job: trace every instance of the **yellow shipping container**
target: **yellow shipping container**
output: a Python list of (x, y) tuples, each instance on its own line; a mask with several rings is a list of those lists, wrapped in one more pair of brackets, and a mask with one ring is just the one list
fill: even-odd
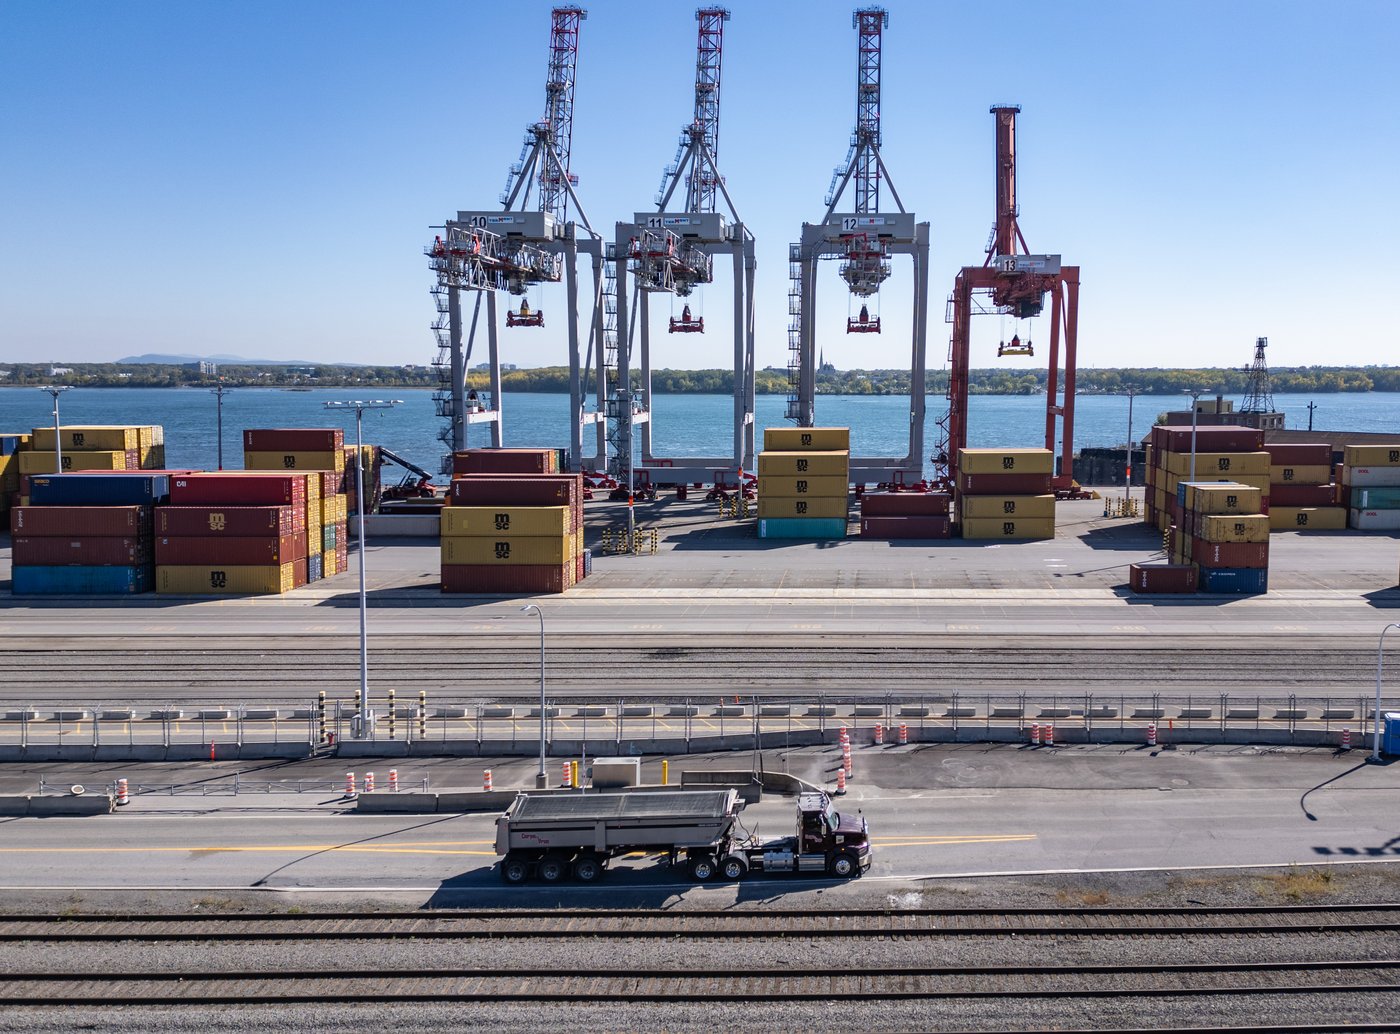
[(323, 577), (330, 577), (339, 573), (337, 561), (337, 554), (333, 552), (323, 554)]
[(1268, 496), (1271, 483), (1271, 474), (1249, 475), (1233, 475), (1227, 478), (1223, 476), (1200, 475), (1193, 479), (1188, 476), (1180, 476), (1168, 473), (1162, 475), (1163, 479), (1162, 486), (1171, 498), (1176, 498), (1178, 484), (1183, 481), (1201, 483), (1215, 482), (1236, 484), (1259, 489), (1264, 496)]
[(1345, 507), (1297, 507), (1289, 506), (1277, 507), (1271, 506), (1269, 516), (1270, 528), (1275, 531), (1298, 530), (1345, 530), (1347, 526), (1347, 511)]
[[(1271, 471), (1271, 457), (1267, 451), (1234, 453), (1200, 452), (1195, 453), (1195, 478), (1204, 479), (1227, 475), (1231, 477), (1242, 475), (1269, 475)], [(1192, 454), (1188, 452), (1166, 454), (1166, 469), (1179, 477), (1190, 479), (1192, 472)]]
[(337, 494), (336, 498), (337, 502), (336, 507), (337, 511), (336, 518), (337, 523), (345, 523), (348, 518), (348, 497), (344, 494)]
[(573, 551), (573, 536), (541, 537), (490, 535), (445, 537), (441, 539), (441, 562), (445, 564), (560, 565), (575, 559)]
[(959, 501), (960, 515), (964, 518), (995, 518), (999, 519), (1012, 517), (1024, 519), (1055, 518), (1055, 498), (1053, 494), (1005, 496), (961, 496)]
[(278, 594), (291, 591), (294, 580), (294, 564), (287, 563), (279, 566), (159, 566), (155, 568), (157, 594)]
[(1271, 481), (1275, 484), (1318, 485), (1332, 483), (1332, 469), (1330, 465), (1296, 465), (1290, 466), (1276, 465), (1271, 468)]
[(140, 453), (141, 469), (154, 470), (165, 469), (165, 449), (164, 445), (141, 446)]
[[(125, 452), (106, 451), (98, 452), (70, 451), (66, 449), (62, 453), (62, 470), (67, 471), (96, 470), (113, 471), (126, 470), (127, 457)], [(21, 475), (52, 474), (57, 472), (57, 458), (53, 451), (18, 452), (18, 470)]]
[(1387, 444), (1344, 445), (1344, 463), (1350, 467), (1400, 466), (1400, 443)]
[(1212, 515), (1201, 517), (1199, 523), (1199, 536), (1206, 541), (1213, 543), (1260, 543), (1267, 542), (1270, 528), (1270, 518), (1266, 514), (1218, 516)]
[(758, 473), (760, 477), (771, 476), (797, 477), (802, 476), (836, 476), (847, 479), (849, 470), (849, 453), (845, 452), (764, 452), (758, 456)]
[(1054, 539), (1055, 523), (1052, 518), (963, 518), (962, 523), (962, 538), (970, 540), (1011, 539)]
[(1258, 514), (1262, 511), (1264, 491), (1259, 488), (1236, 482), (1190, 483), (1186, 486), (1185, 497), (1186, 509), (1205, 514), (1219, 515)]
[(0, 492), (18, 492), (20, 474), (18, 460), (18, 454), (0, 455)]
[(245, 470), (256, 470), (267, 471), (290, 470), (322, 471), (327, 470), (342, 471), (346, 468), (344, 452), (337, 450), (327, 451), (292, 451), (286, 452), (244, 451), (244, 462)]
[(772, 427), (764, 429), (763, 442), (763, 451), (850, 451), (850, 437), (849, 428), (839, 427)]
[(139, 426), (136, 428), (138, 435), (138, 443), (137, 447), (143, 450), (151, 448), (155, 445), (154, 426), (149, 425), (145, 426)]
[[(88, 451), (101, 452), (134, 450), (139, 448), (139, 430), (133, 426), (99, 425), (82, 426), (74, 425), (64, 425), (60, 427), (62, 449), (66, 453), (73, 451)], [(54, 451), (55, 436), (53, 427), (33, 428), (30, 448), (35, 451)]]
[(781, 497), (803, 497), (846, 498), (849, 490), (849, 481), (844, 477), (818, 476), (800, 477), (760, 476), (758, 483), (759, 498), (766, 496)]
[(1042, 448), (1008, 449), (980, 448), (959, 449), (958, 468), (961, 473), (972, 474), (1015, 474), (1038, 475), (1053, 474), (1053, 456), (1050, 450)]
[(556, 537), (571, 532), (572, 508), (567, 506), (550, 507), (472, 506), (449, 506), (442, 509), (441, 537), (487, 536), (492, 537), (507, 533), (520, 536), (537, 537), (541, 536)]
[(793, 518), (797, 517), (818, 518), (844, 518), (848, 516), (848, 499), (844, 496), (837, 498), (811, 497), (789, 497), (765, 495), (761, 494), (758, 503), (757, 518)]

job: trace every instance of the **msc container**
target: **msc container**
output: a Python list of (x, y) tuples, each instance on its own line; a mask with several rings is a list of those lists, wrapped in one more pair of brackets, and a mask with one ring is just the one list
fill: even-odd
[(1266, 514), (1225, 516), (1203, 515), (1199, 516), (1197, 533), (1204, 540), (1214, 543), (1243, 542), (1250, 543), (1267, 542), (1270, 528), (1269, 518)]
[(1261, 513), (1264, 493), (1261, 489), (1233, 481), (1223, 482), (1183, 482), (1177, 484), (1177, 501), (1184, 509), (1203, 514), (1228, 515)]
[(759, 476), (797, 477), (802, 476), (829, 476), (848, 480), (849, 464), (849, 452), (785, 452), (773, 451), (760, 453), (757, 463)]
[(1013, 449), (965, 448), (958, 451), (958, 470), (970, 474), (998, 474), (1002, 475), (1021, 474), (1052, 475), (1054, 458), (1050, 450), (1041, 448)]
[(1349, 505), (1355, 509), (1400, 509), (1400, 487), (1365, 487), (1351, 489), (1349, 496)]
[(29, 479), (29, 504), (36, 506), (107, 506), (150, 505), (167, 500), (171, 490), (171, 479), (164, 475), (148, 475), (136, 473), (35, 476)]
[(1016, 539), (1041, 540), (1054, 538), (1055, 523), (1053, 518), (964, 518), (961, 523), (963, 540)]
[(1327, 466), (1330, 470), (1333, 461), (1332, 446), (1327, 443), (1305, 444), (1279, 444), (1267, 443), (1262, 447), (1270, 454), (1273, 466)]
[[(138, 468), (139, 459), (134, 452), (131, 456), (123, 452), (91, 452), (63, 451), (61, 458), (63, 472), (92, 470), (101, 471), (119, 471)], [(27, 451), (17, 454), (19, 474), (53, 474), (57, 472), (59, 460), (53, 451), (38, 452)]]
[(1332, 482), (1332, 469), (1330, 465), (1295, 465), (1274, 463), (1271, 467), (1270, 474), (1272, 484), (1281, 485), (1297, 484), (1302, 485), (1316, 485)]
[(1332, 506), (1336, 501), (1337, 486), (1333, 484), (1276, 484), (1271, 486), (1269, 493), (1269, 500), (1271, 508), (1275, 506)]
[(1196, 592), (1198, 575), (1195, 568), (1189, 564), (1131, 564), (1129, 584), (1133, 592), (1160, 594), (1187, 594)]
[(441, 568), (442, 591), (449, 593), (522, 594), (531, 593), (560, 593), (572, 586), (575, 576), (575, 565), (569, 563), (560, 565), (523, 565), (505, 566), (444, 564)]
[(1201, 568), (1200, 573), (1200, 588), (1202, 592), (1218, 594), (1255, 594), (1267, 592), (1268, 574), (1267, 568)]
[(53, 536), (74, 537), (101, 536), (120, 538), (150, 537), (152, 530), (152, 509), (145, 506), (24, 506), (14, 508), (9, 519), (12, 535), (34, 537)]
[(287, 428), (283, 429), (248, 429), (243, 432), (243, 448), (245, 452), (270, 452), (291, 451), (321, 452), (340, 451), (343, 457), (344, 443), (344, 429), (314, 428)]
[[(1198, 479), (1219, 475), (1269, 475), (1271, 471), (1271, 455), (1265, 451), (1247, 452), (1210, 452), (1198, 450), (1194, 457), (1194, 474)], [(1170, 454), (1167, 458), (1166, 471), (1181, 477), (1191, 477), (1193, 473), (1193, 456), (1188, 452)]]
[[(1197, 451), (1232, 452), (1251, 452), (1261, 450), (1264, 446), (1264, 434), (1262, 430), (1233, 426), (1198, 426), (1194, 430)], [(1192, 447), (1193, 427), (1187, 425), (1158, 425), (1153, 428), (1151, 438), (1154, 448), (1166, 452), (1189, 452)]]
[(158, 535), (211, 537), (277, 535), (305, 529), (304, 514), (299, 518), (298, 510), (290, 506), (266, 506), (254, 507), (226, 506), (163, 506), (155, 510), (155, 531)]
[(441, 561), (443, 565), (453, 564), (490, 566), (501, 565), (565, 565), (574, 559), (571, 537), (537, 537), (496, 535), (479, 537), (446, 537), (441, 540)]
[(12, 539), (12, 563), (16, 565), (110, 566), (125, 567), (147, 565), (151, 564), (151, 541), (147, 538), (85, 537), (81, 538), (17, 536)]
[(244, 466), (247, 471), (262, 470), (275, 471), (282, 470), (325, 471), (343, 471), (344, 457), (343, 450), (333, 451), (244, 451)]
[(765, 496), (790, 498), (804, 496), (845, 499), (849, 490), (849, 482), (845, 477), (835, 476), (802, 476), (798, 477), (760, 476), (758, 483), (758, 490), (760, 498)]
[(885, 516), (862, 516), (860, 520), (860, 536), (878, 539), (948, 539), (950, 535), (950, 518), (946, 515), (889, 515)]
[(529, 507), (494, 507), (455, 506), (444, 508), (441, 517), (441, 535), (445, 537), (507, 533), (529, 536), (560, 536), (573, 531), (573, 509), (567, 506)]
[(1400, 509), (1350, 509), (1350, 528), (1359, 530), (1378, 531), (1391, 531), (1400, 530)]
[(1362, 467), (1343, 466), (1337, 480), (1350, 488), (1361, 487), (1400, 487), (1400, 466), (1378, 466)]
[(477, 474), (550, 474), (559, 472), (556, 451), (551, 449), (504, 448), (500, 449), (478, 449), (460, 450), (453, 453), (452, 462), (452, 472), (454, 476)]
[[(141, 443), (139, 429), (133, 426), (90, 425), (86, 426), (69, 425), (60, 427), (59, 437), (63, 453), (82, 451), (124, 453), (129, 450), (138, 450)], [(55, 432), (53, 427), (33, 428), (29, 449), (38, 452), (53, 452), (55, 448)]]
[(1200, 566), (1215, 568), (1260, 568), (1268, 566), (1269, 548), (1268, 543), (1213, 543), (1198, 539), (1190, 539), (1190, 560)]
[(757, 504), (759, 518), (791, 518), (800, 517), (823, 518), (845, 518), (849, 509), (846, 495), (832, 498), (798, 496), (790, 497), (760, 494)]
[(960, 471), (957, 480), (958, 492), (963, 495), (1039, 495), (1051, 492), (1051, 474), (974, 474)]
[(305, 508), (307, 501), (307, 478), (303, 475), (281, 475), (270, 473), (208, 473), (174, 478), (170, 485), (170, 501), (173, 506), (205, 506), (219, 504), (231, 504), (249, 506), (275, 506), (290, 505)]
[(1344, 530), (1347, 526), (1347, 512), (1344, 507), (1336, 506), (1317, 507), (1273, 506), (1269, 511), (1270, 528), (1275, 531), (1296, 530)]
[(146, 565), (122, 566), (29, 566), (17, 565), (12, 568), (12, 591), (14, 595), (123, 595), (148, 592), (152, 586), (152, 568)]
[(155, 587), (158, 594), (207, 595), (231, 594), (260, 595), (285, 593), (294, 587), (295, 573), (294, 565), (290, 562), (275, 566), (203, 565), (155, 566)]
[(155, 563), (162, 566), (200, 566), (212, 564), (263, 567), (285, 564), (306, 556), (306, 535), (288, 532), (278, 536), (246, 537), (239, 536), (199, 537), (161, 536), (155, 540)]
[(961, 502), (960, 516), (964, 519), (971, 518), (1005, 518), (1009, 517), (1030, 519), (1041, 518), (1053, 519), (1055, 515), (1055, 498), (1053, 494), (1030, 496), (967, 496)]
[(861, 515), (874, 517), (889, 516), (927, 516), (948, 515), (951, 507), (951, 497), (948, 493), (918, 492), (865, 492), (860, 497)]
[(1383, 443), (1385, 444), (1344, 445), (1343, 462), (1349, 467), (1373, 467), (1400, 466), (1400, 443)]
[(847, 522), (845, 517), (833, 518), (812, 518), (759, 518), (758, 523), (758, 536), (762, 539), (794, 539), (827, 540), (846, 537)]
[(451, 505), (505, 505), (548, 506), (571, 505), (582, 500), (582, 475), (513, 475), (509, 476), (471, 475), (452, 479), (450, 493)]
[(785, 451), (850, 452), (850, 428), (840, 427), (770, 427), (763, 430), (763, 451)]

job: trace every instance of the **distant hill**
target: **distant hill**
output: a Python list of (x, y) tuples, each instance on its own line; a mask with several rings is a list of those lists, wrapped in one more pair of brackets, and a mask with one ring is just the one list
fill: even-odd
[(234, 355), (220, 354), (207, 356), (160, 354), (143, 354), (145, 355), (127, 357), (116, 360), (116, 364), (167, 365), (180, 365), (202, 361), (206, 361), (232, 365), (277, 366), (285, 365), (300, 366), (319, 366), (323, 365), (354, 366), (363, 364), (339, 363), (331, 364), (301, 360), (289, 360), (249, 359)]

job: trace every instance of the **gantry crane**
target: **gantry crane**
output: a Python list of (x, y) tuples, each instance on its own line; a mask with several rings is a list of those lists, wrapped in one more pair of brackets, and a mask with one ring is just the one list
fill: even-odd
[[(735, 482), (742, 467), (752, 468), (754, 449), (754, 238), (740, 218), (718, 167), (720, 92), (724, 23), (731, 17), (724, 8), (708, 7), (697, 10), (698, 38), (693, 121), (683, 130), (675, 162), (665, 170), (654, 211), (636, 213), (632, 221), (616, 223), (616, 388), (609, 402), (614, 467), (625, 486), (633, 488), (659, 482)], [(660, 458), (653, 455), (650, 322), (649, 299), (655, 292), (688, 298), (696, 287), (713, 281), (713, 256), (729, 252), (733, 261), (734, 412), (732, 455), (719, 458)], [(704, 315), (694, 316), (687, 300), (679, 318), (672, 316), (668, 327), (671, 333), (704, 333)], [(639, 345), (640, 393), (630, 391), (633, 328)], [(685, 183), (683, 211), (668, 209), (680, 183)], [(640, 466), (633, 459), (633, 426), (641, 427)], [(627, 308), (628, 282), (637, 293), (632, 313)], [(730, 217), (716, 211), (717, 197), (722, 197)]]
[[(1059, 465), (1052, 482), (1057, 492), (1069, 491), (1072, 483), (1073, 430), (1079, 282), (1079, 266), (1062, 266), (1060, 255), (1030, 254), (1018, 222), (1019, 210), (1016, 191), (1016, 119), (1020, 106), (996, 105), (989, 110), (995, 119), (996, 176), (995, 221), (982, 266), (964, 267), (956, 278), (954, 291), (948, 301), (947, 319), (952, 325), (947, 415), (938, 422), (942, 433), (933, 460), (936, 482), (951, 489), (958, 488), (958, 450), (968, 445), (968, 386), (971, 316), (995, 312), (1025, 320), (1041, 314), (1047, 294), (1052, 302), (1046, 397), (1045, 447), (1055, 454), (1059, 420)], [(1032, 354), (1029, 340), (1023, 346), (1015, 336), (1011, 346), (1001, 345), (1000, 354)], [(1064, 348), (1063, 383), (1059, 371), (1062, 331)], [(977, 295), (988, 296), (990, 305), (979, 303)]]
[[(912, 256), (914, 277), (909, 444), (907, 453), (899, 458), (853, 457), (849, 465), (853, 482), (916, 482), (922, 479), (929, 246), (929, 223), (918, 223), (914, 214), (906, 211), (880, 154), (882, 138), (880, 118), (882, 38), (890, 16), (882, 7), (856, 9), (852, 22), (858, 36), (856, 121), (845, 166), (836, 168), (826, 200), (827, 210), (820, 224), (803, 223), (800, 243), (790, 245), (789, 340), (789, 380), (791, 388), (786, 416), (801, 426), (814, 425), (817, 363), (815, 312), (817, 267), (820, 259), (840, 259), (840, 272), (851, 294), (862, 300), (859, 318), (847, 318), (847, 333), (879, 333), (879, 314), (871, 318), (867, 299), (875, 297), (891, 272), (890, 256), (904, 254)], [(882, 178), (898, 212), (881, 214), (879, 201)], [(849, 185), (855, 203), (850, 211), (836, 210)]]
[[(545, 116), (528, 127), (519, 161), (511, 167), (501, 201), (504, 210), (458, 211), (425, 250), (437, 278), (432, 290), (439, 310), (433, 329), (438, 341), (439, 390), (433, 395), (438, 414), (449, 422), (438, 436), (451, 451), (465, 448), (467, 424), (489, 423), (491, 446), (503, 445), (503, 421), (496, 293), (502, 291), (523, 297), (517, 310), (507, 312), (507, 327), (544, 327), (544, 310), (529, 305), (526, 293), (531, 287), (565, 280), (572, 422), (570, 452), (574, 470), (581, 465), (583, 428), (592, 422), (599, 426), (600, 449), (603, 436), (602, 415), (585, 411), (584, 371), (591, 363), (581, 359), (578, 326), (577, 257), (580, 251), (593, 258), (594, 312), (589, 347), (599, 344), (594, 389), (597, 398), (604, 398), (603, 241), (590, 224), (574, 190), (578, 178), (570, 172), (574, 95), (580, 23), (588, 14), (578, 6), (552, 9)], [(485, 297), (490, 390), (486, 395), (466, 389), (466, 372)], [(460, 292), (476, 291), (476, 302), (464, 348)], [(538, 185), (536, 205), (530, 208), (530, 191)], [(569, 203), (573, 204), (579, 223), (569, 219)], [(450, 455), (444, 459), (444, 473), (450, 472)]]

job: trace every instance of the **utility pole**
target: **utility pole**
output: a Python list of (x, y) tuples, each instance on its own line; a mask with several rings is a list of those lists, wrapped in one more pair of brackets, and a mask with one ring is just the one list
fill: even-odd
[(1132, 435), (1132, 419), (1135, 390), (1130, 384), (1127, 388), (1128, 400), (1128, 424), (1127, 443), (1125, 453), (1125, 504), (1131, 497), (1132, 463), (1133, 440)]
[(1313, 431), (1313, 422), (1314, 410), (1317, 408), (1315, 402), (1310, 401), (1307, 407), (1309, 413), (1308, 426), (1308, 431)]
[(222, 451), (223, 442), (222, 427), (222, 405), (224, 396), (231, 392), (220, 382), (216, 388), (209, 390), (216, 398), (216, 408), (217, 414), (216, 418), (217, 434), (217, 469), (221, 471), (224, 469)]

